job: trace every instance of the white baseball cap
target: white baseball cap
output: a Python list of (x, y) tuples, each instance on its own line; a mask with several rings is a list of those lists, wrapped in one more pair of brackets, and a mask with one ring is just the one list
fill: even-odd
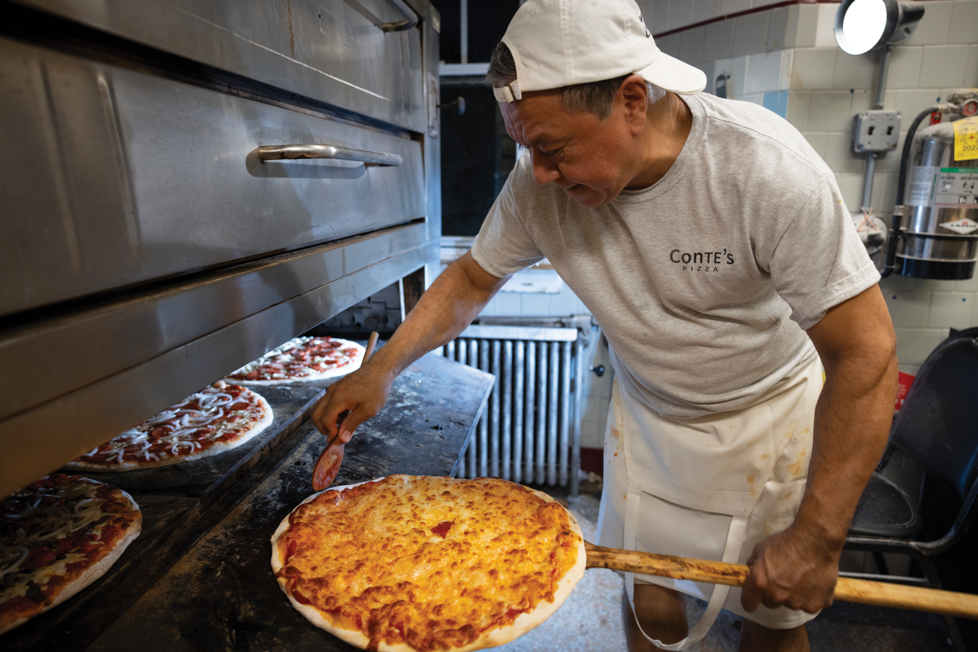
[(661, 52), (644, 22), (641, 11), (634, 0), (528, 0), (515, 14), (502, 40), (512, 53), (517, 68), (517, 79), (506, 86), (493, 88), (498, 102), (512, 102), (521, 99), (523, 92), (553, 89), (572, 85), (607, 80), (634, 73), (661, 88), (681, 94), (695, 94), (706, 87), (706, 76), (702, 71)]

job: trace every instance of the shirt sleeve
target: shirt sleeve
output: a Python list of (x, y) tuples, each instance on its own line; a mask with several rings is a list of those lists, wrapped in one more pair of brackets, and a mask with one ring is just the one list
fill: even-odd
[(519, 212), (514, 190), (515, 178), (519, 173), (518, 167), (509, 177), (489, 212), (472, 246), (471, 253), (476, 262), (487, 272), (498, 277), (507, 276), (539, 262), (544, 257), (533, 240)]
[(880, 280), (880, 276), (858, 236), (833, 175), (824, 173), (812, 193), (789, 224), (775, 247), (769, 262), (769, 270), (777, 292), (789, 305), (792, 310), (791, 318), (806, 330), (817, 324), (829, 309), (857, 295)]

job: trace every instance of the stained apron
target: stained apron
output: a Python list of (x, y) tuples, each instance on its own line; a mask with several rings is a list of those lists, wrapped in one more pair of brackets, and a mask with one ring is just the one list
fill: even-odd
[[(791, 525), (803, 495), (811, 449), (815, 407), (822, 385), (822, 366), (816, 357), (746, 408), (688, 420), (667, 418), (657, 413), (615, 383), (605, 442), (604, 486), (598, 522), (599, 544), (603, 546), (744, 564), (758, 541)], [(708, 600), (707, 611), (682, 642), (667, 645), (646, 636), (652, 643), (666, 650), (681, 650), (705, 637), (722, 607), (769, 628), (793, 628), (816, 616), (782, 607), (772, 610), (762, 605), (749, 614), (740, 607), (740, 588), (625, 573), (626, 590), (634, 612), (634, 582), (652, 583)]]

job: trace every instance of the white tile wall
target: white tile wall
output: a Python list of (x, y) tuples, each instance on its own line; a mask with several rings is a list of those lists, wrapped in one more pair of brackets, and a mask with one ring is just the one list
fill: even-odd
[(770, 12), (761, 12), (736, 18), (734, 32), (733, 55), (738, 56), (757, 53), (764, 51), (767, 37), (768, 21)]
[(728, 15), (751, 9), (751, 0), (720, 0), (720, 15)]
[(692, 20), (693, 24), (700, 23), (715, 18), (719, 15), (719, 0), (686, 0), (693, 5), (692, 14)]
[(745, 84), (745, 94), (754, 94), (781, 90), (788, 88), (788, 72), (790, 65), (783, 71), (783, 60), (788, 56), (783, 50), (778, 52), (747, 55), (747, 78)]
[(851, 104), (852, 94), (848, 91), (828, 91), (824, 92), (812, 92), (808, 120), (808, 131), (848, 131), (851, 123)]
[(893, 290), (885, 292), (884, 296), (892, 319), (903, 327), (910, 328), (926, 328), (928, 324), (928, 312), (930, 307), (931, 291), (903, 291)]
[(913, 35), (903, 42), (907, 45), (931, 45), (947, 43), (948, 33), (952, 18), (952, 9), (955, 2), (928, 2), (925, 6), (925, 14)]
[[(804, 91), (792, 91), (789, 95), (788, 107), (786, 119), (803, 133), (807, 131), (810, 107), (811, 93)], [(824, 146), (824, 134), (821, 134), (823, 144)]]
[(791, 74), (791, 89), (822, 90), (832, 89), (836, 55), (834, 49), (820, 48), (802, 48), (794, 50), (794, 59)]
[[(953, 44), (974, 44), (978, 38), (978, 3), (957, 1), (953, 3), (952, 13), (947, 42)], [(930, 12), (930, 4), (926, 11)]]
[(669, 8), (668, 29), (673, 30), (688, 26), (693, 23), (693, 2), (690, 0), (670, 0)]
[(972, 325), (971, 319), (975, 296), (973, 292), (936, 291), (932, 293), (928, 321), (928, 327), (939, 328), (949, 327), (959, 329), (967, 328)]
[(949, 45), (945, 46), (933, 46), (923, 48), (923, 55), (917, 87), (957, 88), (966, 84), (965, 75), (967, 68), (970, 46), (966, 45)]
[(869, 56), (865, 55), (857, 56), (850, 55), (835, 47), (835, 59), (832, 80), (832, 89), (871, 89), (875, 91), (877, 83), (878, 71), (877, 56)]
[(769, 13), (767, 39), (765, 43), (765, 51), (771, 52), (784, 50), (788, 24), (789, 12), (788, 7), (784, 7), (773, 10)]
[(699, 27), (684, 32), (680, 41), (680, 46), (679, 59), (691, 64), (698, 64), (704, 60), (704, 48), (706, 31), (706, 27)]
[(917, 88), (920, 76), (920, 66), (924, 47), (910, 46), (895, 47), (891, 52), (887, 83), (887, 89), (910, 89)]
[(809, 4), (793, 5), (788, 8), (788, 15), (787, 32), (785, 38), (785, 48), (814, 47), (816, 40), (818, 6)]
[(705, 61), (714, 61), (720, 59), (726, 59), (731, 57), (732, 51), (734, 21), (727, 20), (709, 24), (705, 29), (705, 45), (703, 57)]

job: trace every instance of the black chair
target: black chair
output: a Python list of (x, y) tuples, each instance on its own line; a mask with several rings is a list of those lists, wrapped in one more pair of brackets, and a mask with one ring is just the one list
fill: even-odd
[[(949, 530), (940, 538), (930, 541), (919, 541), (915, 538), (922, 526), (919, 503), (878, 472), (874, 474), (858, 505), (847, 539), (846, 549), (873, 553), (881, 572), (877, 574), (840, 573), (844, 576), (941, 588), (937, 569), (930, 557), (947, 551), (962, 540), (975, 517), (978, 492), (978, 328), (971, 328), (954, 334), (943, 342), (930, 354), (921, 367), (894, 423), (889, 443), (918, 462), (929, 477), (947, 485), (962, 499), (961, 507)], [(905, 554), (918, 562), (926, 577), (921, 578), (889, 575), (882, 553)], [(946, 615), (945, 620), (954, 649), (965, 652), (964, 642), (954, 618)]]

